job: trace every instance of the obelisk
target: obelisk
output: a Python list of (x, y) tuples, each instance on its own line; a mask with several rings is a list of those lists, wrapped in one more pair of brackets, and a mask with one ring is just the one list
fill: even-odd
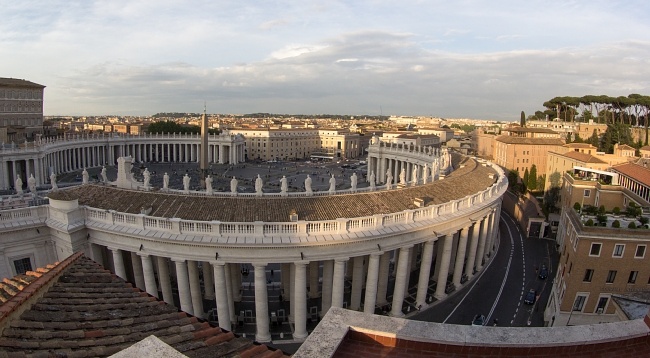
[(201, 186), (204, 187), (208, 169), (209, 169), (208, 160), (208, 120), (206, 112), (205, 103), (204, 106), (204, 112), (201, 119), (201, 134), (200, 157)]

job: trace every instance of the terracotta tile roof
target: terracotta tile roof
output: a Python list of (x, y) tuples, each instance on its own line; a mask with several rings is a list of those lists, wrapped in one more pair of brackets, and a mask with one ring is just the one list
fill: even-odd
[(0, 303), (3, 303), (9, 300), (20, 292), (31, 283), (35, 281), (45, 273), (49, 272), (54, 267), (58, 264), (58, 262), (53, 265), (49, 265), (43, 268), (40, 268), (35, 271), (28, 271), (24, 274), (17, 275), (12, 278), (5, 278), (0, 284)]
[(313, 197), (275, 197), (271, 198), (247, 197), (203, 197), (117, 189), (103, 186), (87, 185), (50, 194), (50, 198), (60, 200), (71, 200), (78, 199), (80, 205), (135, 214), (140, 213), (141, 208), (153, 207), (150, 216), (202, 221), (243, 222), (263, 221), (270, 222), (289, 222), (289, 212), (294, 209), (298, 212), (299, 220), (309, 220), (314, 221), (367, 216), (392, 213), (415, 208), (414, 198), (431, 197), (433, 204), (441, 204), (473, 194), (487, 188), (494, 183), (494, 179), (490, 179), (488, 174), (496, 173), (492, 168), (483, 166), (470, 159), (464, 159), (464, 168), (459, 168), (443, 180), (420, 186), (355, 194)]
[(590, 154), (573, 151), (570, 151), (563, 154), (566, 157), (577, 160), (587, 163), (602, 164), (606, 164), (605, 162)]
[(597, 148), (588, 143), (569, 143), (565, 145), (564, 146), (564, 147), (571, 148), (590, 148), (597, 149)]
[[(4, 328), (0, 336), (0, 351), (9, 356), (39, 357), (43, 356), (92, 357), (108, 356), (124, 349), (149, 336), (154, 335), (188, 357), (284, 356), (283, 351), (274, 351), (267, 347), (237, 336), (187, 314), (139, 290), (78, 252), (34, 282), (35, 287), (31, 291), (32, 301), (23, 297), (23, 301), (17, 304), (18, 295), (0, 306), (0, 327)], [(25, 309), (20, 315), (14, 314), (20, 308)]]
[(611, 169), (615, 172), (617, 172), (629, 177), (647, 186), (650, 186), (650, 169), (644, 167), (633, 163), (625, 163), (619, 165), (613, 166)]
[(505, 135), (502, 135), (495, 138), (496, 141), (502, 142), (508, 144), (519, 144), (542, 145), (553, 145), (562, 146), (565, 144), (564, 140), (557, 138), (537, 138), (521, 137), (517, 137)]

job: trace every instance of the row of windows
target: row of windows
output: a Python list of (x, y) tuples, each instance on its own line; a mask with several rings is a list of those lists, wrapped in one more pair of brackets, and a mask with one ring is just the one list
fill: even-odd
[(0, 90), (0, 98), (15, 99), (40, 99), (42, 98), (40, 90)]
[[(612, 257), (618, 258), (622, 258), (624, 254), (626, 245), (624, 244), (615, 244), (612, 254)], [(600, 257), (602, 249), (602, 243), (592, 243), (590, 249), (589, 256), (596, 257)], [(644, 258), (646, 251), (646, 245), (642, 245), (638, 244), (636, 247), (634, 258)]]
[(42, 123), (39, 119), (35, 118), (31, 118), (33, 119), (4, 119), (0, 121), (0, 126), (4, 127), (13, 125), (32, 126), (38, 126), (42, 125)]
[(2, 108), (3, 112), (40, 112), (41, 108), (39, 105), (24, 106), (20, 105), (12, 104), (5, 104)]
[[(586, 269), (584, 274), (583, 281), (588, 283), (592, 282), (593, 277), (595, 270), (593, 269)], [(609, 270), (605, 282), (610, 284), (614, 284), (617, 274), (617, 270)], [(630, 284), (635, 284), (638, 277), (638, 271), (634, 270), (629, 272), (627, 283)], [(647, 283), (650, 284), (650, 276)]]
[[(588, 294), (578, 294), (575, 299), (573, 304), (572, 311), (578, 311), (582, 312), (586, 303), (588, 299)], [(609, 300), (609, 296), (600, 296), (594, 313), (603, 313), (606, 307)]]

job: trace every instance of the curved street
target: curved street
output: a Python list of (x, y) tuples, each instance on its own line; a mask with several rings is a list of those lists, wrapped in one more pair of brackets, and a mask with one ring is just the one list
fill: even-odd
[[(502, 211), (500, 226), (499, 246), (494, 259), (490, 261), (478, 277), (460, 290), (454, 292), (446, 299), (438, 302), (426, 310), (415, 314), (409, 318), (423, 321), (469, 325), (476, 314), (485, 315), (487, 325), (493, 325), (496, 318), (499, 326), (544, 326), (543, 313), (549, 297), (558, 257), (555, 244), (553, 240), (527, 238), (516, 223), (506, 212)], [(536, 291), (536, 299), (533, 305), (524, 303), (526, 293), (532, 289)], [(545, 280), (537, 277), (542, 264), (548, 266), (548, 276)]]

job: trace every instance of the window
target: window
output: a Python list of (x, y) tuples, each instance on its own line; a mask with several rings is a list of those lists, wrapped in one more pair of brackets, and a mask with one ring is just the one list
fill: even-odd
[(591, 246), (589, 255), (592, 256), (600, 256), (600, 253), (602, 245), (601, 243), (592, 243)]
[(607, 280), (606, 278), (606, 283), (614, 283), (616, 277), (617, 271), (615, 270), (610, 270), (609, 272), (608, 270)]
[(630, 273), (628, 279), (628, 283), (630, 284), (634, 284), (636, 281), (638, 275), (638, 271), (630, 271)]
[(586, 197), (590, 197), (590, 191), (592, 190), (588, 189), (585, 189), (584, 191), (584, 195), (582, 196)]
[(601, 314), (604, 312), (608, 302), (609, 298), (610, 297), (599, 297), (598, 303), (596, 308), (596, 312), (597, 314)]
[(585, 295), (577, 295), (574, 302), (572, 311), (582, 311), (586, 302), (587, 298), (587, 296)]
[(644, 258), (646, 249), (646, 245), (637, 245), (635, 253), (635, 258)]
[(616, 244), (614, 248), (613, 255), (611, 256), (621, 258), (623, 255), (624, 250), (625, 246), (624, 244)]
[(16, 274), (23, 274), (27, 272), (27, 271), (31, 271), (32, 269), (30, 258), (21, 258), (23, 259), (14, 260), (14, 265), (16, 272)]
[(586, 269), (585, 272), (585, 274), (583, 278), (583, 282), (591, 282), (593, 277), (594, 270), (592, 269)]

